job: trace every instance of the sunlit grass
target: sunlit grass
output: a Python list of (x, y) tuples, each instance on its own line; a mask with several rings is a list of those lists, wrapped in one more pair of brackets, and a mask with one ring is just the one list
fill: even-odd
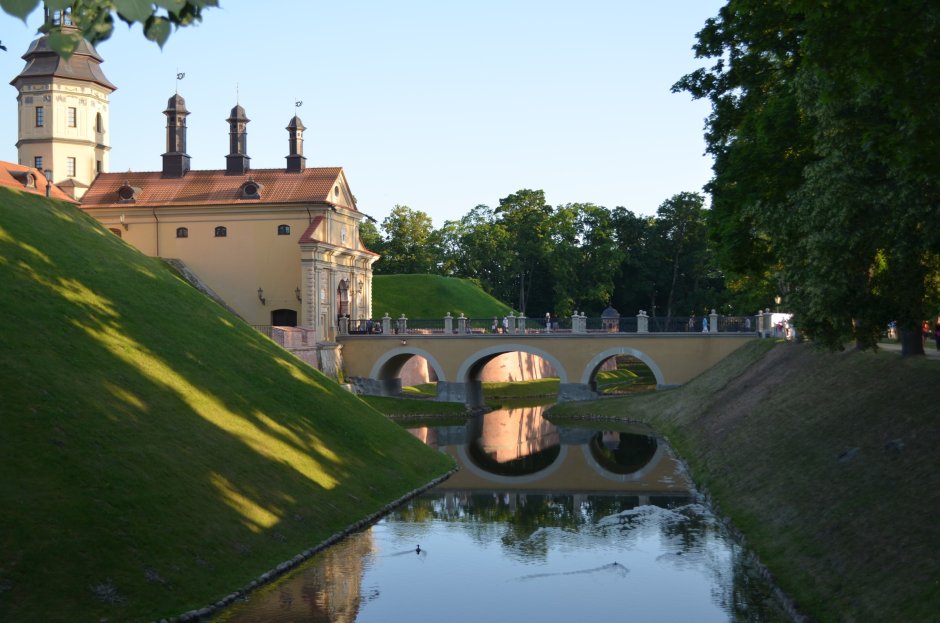
[(143, 256), (74, 208), (0, 189), (0, 280), (5, 292), (0, 316), (0, 621), (152, 621), (211, 603), (269, 569), (449, 469), (450, 459), (423, 446), (378, 412), (275, 345), (178, 278), (159, 261)]
[[(462, 313), (471, 320), (474, 327), (488, 329), (494, 316), (502, 317), (510, 311), (509, 306), (499, 301), (468, 280), (436, 275), (405, 274), (401, 275), (377, 275), (373, 277), (373, 308), (378, 318), (388, 312), (394, 319), (403, 313), (409, 318), (428, 319), (443, 319), (448, 312), (455, 318)], [(454, 329), (458, 325), (454, 320)]]

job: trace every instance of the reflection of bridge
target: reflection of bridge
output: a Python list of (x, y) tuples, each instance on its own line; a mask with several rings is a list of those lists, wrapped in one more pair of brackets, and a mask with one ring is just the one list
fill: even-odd
[(560, 378), (559, 400), (582, 400), (597, 397), (595, 375), (606, 360), (619, 355), (630, 355), (642, 361), (652, 370), (659, 388), (678, 386), (697, 376), (747, 342), (757, 338), (754, 333), (669, 333), (641, 334), (637, 333), (541, 334), (463, 334), (339, 335), (346, 378), (355, 383), (361, 394), (393, 395), (401, 391), (400, 371), (407, 360), (416, 356), (424, 357), (437, 376), (438, 400), (464, 403), (475, 407), (483, 404), (480, 376), (482, 369), (490, 360), (504, 353), (521, 352), (542, 357), (553, 366)]
[[(464, 426), (427, 427), (411, 429), (412, 434), (433, 447), (437, 447), (452, 456), (460, 469), (436, 490), (483, 491), (563, 491), (571, 493), (636, 493), (648, 495), (687, 494), (690, 486), (674, 459), (662, 443), (655, 444), (629, 471), (618, 470), (592, 448), (591, 440), (598, 434), (595, 430), (557, 427), (541, 416), (544, 406), (495, 411), (471, 420)], [(500, 473), (479, 461), (475, 446), (504, 465), (550, 451), (550, 460), (531, 469), (522, 468), (510, 474), (506, 471)], [(619, 440), (619, 433), (607, 432), (607, 439)], [(637, 430), (644, 435), (649, 431)]]

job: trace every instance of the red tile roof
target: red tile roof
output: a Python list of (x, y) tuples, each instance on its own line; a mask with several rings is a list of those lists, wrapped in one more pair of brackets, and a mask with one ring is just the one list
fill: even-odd
[[(45, 196), (48, 183), (43, 173), (33, 167), (8, 162), (0, 161), (0, 186), (7, 187), (34, 194)], [(72, 203), (77, 203), (74, 199), (52, 183), (50, 191), (50, 197)], [(34, 177), (34, 187), (27, 187), (27, 177), (31, 173)]]
[[(245, 174), (229, 175), (223, 170), (189, 171), (181, 178), (164, 178), (161, 171), (151, 172), (103, 173), (98, 176), (82, 199), (82, 209), (108, 207), (147, 207), (213, 205), (320, 203), (331, 204), (332, 189), (341, 181), (342, 167), (324, 168), (307, 168), (302, 172), (289, 173), (282, 169), (254, 169)], [(258, 199), (242, 199), (241, 186), (250, 179), (261, 187)], [(117, 192), (125, 183), (139, 190), (133, 202), (121, 202)], [(345, 206), (354, 210), (355, 206)]]
[(324, 220), (324, 216), (318, 216), (313, 218), (308, 227), (297, 241), (301, 244), (306, 243), (319, 243), (323, 241), (313, 237), (316, 231)]

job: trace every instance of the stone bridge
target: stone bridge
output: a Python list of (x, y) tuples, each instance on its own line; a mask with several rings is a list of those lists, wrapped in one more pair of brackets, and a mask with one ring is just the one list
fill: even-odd
[(400, 335), (376, 334), (336, 336), (341, 347), (345, 376), (360, 393), (375, 395), (395, 395), (401, 392), (400, 372), (406, 361), (415, 356), (423, 357), (437, 376), (437, 400), (483, 406), (481, 371), (490, 360), (505, 353), (522, 352), (544, 358), (554, 367), (560, 379), (559, 401), (588, 400), (598, 397), (595, 378), (604, 361), (619, 355), (633, 356), (647, 365), (655, 376), (658, 389), (682, 385), (711, 367), (747, 342), (759, 338), (756, 333), (602, 333), (426, 334), (409, 333)]

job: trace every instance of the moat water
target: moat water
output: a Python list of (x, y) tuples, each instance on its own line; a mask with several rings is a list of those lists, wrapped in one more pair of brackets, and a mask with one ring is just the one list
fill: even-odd
[(649, 430), (630, 426), (601, 430), (595, 425), (557, 427), (542, 416), (544, 406), (494, 411), (457, 426), (424, 425), (409, 429), (415, 436), (455, 458), (461, 469), (443, 484), (404, 505), (371, 527), (322, 552), (282, 580), (257, 592), (216, 619), (227, 623), (374, 622), (432, 622), (624, 620), (651, 622), (775, 622), (788, 620), (771, 600), (769, 588), (749, 573), (743, 553), (704, 504), (690, 490), (689, 481), (669, 448)]

